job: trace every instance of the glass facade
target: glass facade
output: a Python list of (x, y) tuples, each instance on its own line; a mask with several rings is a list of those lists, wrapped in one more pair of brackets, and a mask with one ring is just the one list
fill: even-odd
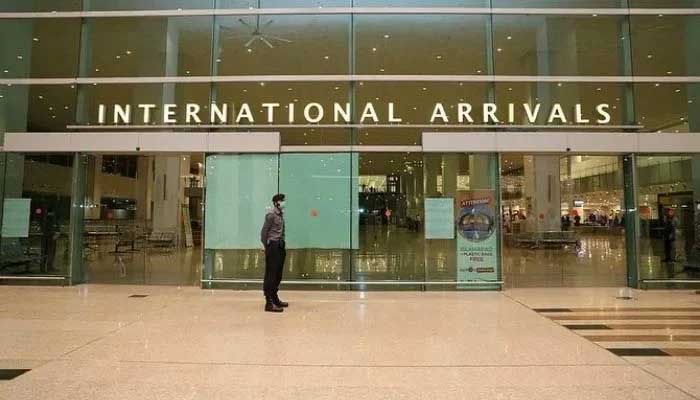
[[(638, 135), (700, 133), (700, 2), (639, 0), (553, 1), (531, 0), (284, 0), (100, 0), (12, 1), (0, 5), (0, 134), (49, 134), (32, 151), (0, 152), (1, 278), (57, 277), (70, 282), (93, 282), (257, 285), (265, 265), (257, 234), (272, 193), (287, 193), (289, 253), (285, 276), (292, 285), (335, 288), (481, 289), (542, 286), (692, 286), (698, 278), (695, 220), (700, 211), (695, 194), (697, 145), (676, 152), (640, 150)], [(127, 151), (109, 147), (138, 134), (280, 132), (280, 146), (272, 151), (189, 151), (174, 134), (172, 152), (140, 152), (140, 142)], [(484, 133), (580, 135), (587, 150), (535, 150), (517, 136), (506, 136), (522, 144), (505, 151), (483, 147)], [(91, 133), (113, 133), (111, 143), (53, 149), (51, 139)], [(435, 151), (423, 140), (426, 133), (474, 133), (473, 142)], [(596, 132), (624, 134), (628, 149), (597, 143)]]

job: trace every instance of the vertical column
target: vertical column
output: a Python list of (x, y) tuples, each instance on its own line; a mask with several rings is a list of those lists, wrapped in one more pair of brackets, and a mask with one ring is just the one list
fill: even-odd
[(457, 193), (457, 183), (459, 168), (459, 154), (452, 153), (443, 155), (442, 162), (442, 176), (443, 196), (455, 198)]
[[(700, 61), (697, 55), (700, 54), (700, 24), (692, 23), (694, 17), (687, 16), (685, 23), (685, 46), (686, 74), (696, 76), (700, 74)], [(691, 183), (693, 192), (694, 216), (694, 226), (692, 231), (694, 234), (694, 243), (690, 257), (695, 261), (700, 258), (700, 155), (695, 153), (692, 157), (691, 167), (692, 171)], [(689, 132), (696, 134), (700, 134), (700, 83), (686, 83), (687, 103), (687, 110), (688, 128)]]
[[(620, 42), (620, 70), (619, 72), (621, 76), (630, 76), (633, 74), (630, 21), (630, 16), (628, 15), (620, 19), (618, 35)], [(632, 83), (625, 83), (622, 90), (622, 98), (623, 102), (622, 107), (622, 123), (626, 125), (634, 125), (636, 122), (635, 110), (634, 87)]]
[[(578, 73), (577, 36), (569, 21), (541, 16), (542, 21), (536, 33), (538, 75), (545, 76), (560, 74), (564, 71), (570, 71), (569, 76)], [(543, 104), (543, 109), (548, 110), (553, 103), (552, 97), (552, 83), (544, 82), (538, 82), (536, 88), (536, 101)], [(574, 83), (572, 89), (567, 91), (571, 98), (579, 99), (577, 87)], [(538, 124), (544, 124), (548, 116), (546, 112), (539, 114)]]
[(102, 189), (101, 185), (102, 177), (102, 165), (103, 159), (102, 155), (89, 156), (89, 160), (87, 166), (86, 189), (86, 201), (85, 202), (88, 207), (84, 215), (86, 219), (101, 219), (101, 205)]
[(527, 204), (527, 230), (532, 231), (560, 231), (560, 219), (561, 199), (559, 183), (560, 177), (560, 157), (555, 155), (537, 155), (525, 157), (524, 171), (525, 175), (525, 186), (524, 190)]
[(474, 154), (469, 156), (469, 172), (470, 190), (476, 190), (499, 189), (497, 188), (493, 188), (491, 184), (491, 173), (492, 165), (491, 158), (494, 157), (490, 154)]
[(181, 193), (184, 189), (180, 178), (182, 156), (157, 156), (155, 159), (155, 177), (153, 199), (154, 206), (153, 211), (153, 222), (152, 226), (153, 232), (162, 233), (174, 233), (179, 240), (180, 235), (181, 217), (180, 213), (181, 199)]
[(438, 197), (437, 178), (441, 173), (441, 159), (437, 155), (433, 154), (426, 154), (424, 158), (424, 181), (425, 197)]
[(624, 219), (627, 269), (627, 283), (629, 287), (639, 287), (639, 272), (638, 268), (639, 250), (639, 222), (637, 192), (636, 155), (625, 155), (622, 161), (623, 174), (624, 200)]
[(70, 254), (69, 252), (70, 284), (76, 284), (83, 283), (87, 280), (83, 263), (84, 236), (85, 202), (85, 195), (87, 172), (89, 164), (89, 160), (87, 155), (76, 153), (73, 160), (72, 179), (70, 220), (69, 225), (69, 238)]
[(147, 225), (146, 222), (151, 219), (150, 207), (152, 191), (153, 174), (152, 163), (152, 157), (144, 156), (139, 156), (137, 162), (137, 171), (136, 212), (136, 220)]
[[(165, 63), (164, 68), (165, 76), (178, 76), (179, 64), (179, 39), (180, 33), (179, 20), (176, 18), (169, 18), (166, 23), (167, 27), (165, 42)], [(175, 103), (176, 96), (175, 92), (176, 84), (163, 84), (163, 103), (168, 104)]]

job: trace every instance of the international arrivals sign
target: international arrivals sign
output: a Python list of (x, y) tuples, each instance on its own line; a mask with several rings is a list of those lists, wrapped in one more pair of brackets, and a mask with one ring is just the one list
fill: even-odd
[[(242, 124), (314, 124), (331, 121), (335, 124), (350, 124), (352, 120), (352, 109), (350, 103), (340, 103), (324, 104), (313, 102), (304, 104), (292, 103), (284, 104), (268, 102), (256, 104), (242, 103), (238, 104), (224, 103), (212, 103), (205, 106), (196, 103), (159, 105), (153, 104), (99, 104), (98, 109), (98, 124), (142, 124), (147, 125), (159, 120), (166, 124), (184, 124), (188, 125), (205, 124), (237, 125)], [(566, 124), (585, 124), (605, 125), (611, 122), (610, 104), (598, 104), (587, 110), (580, 104), (576, 104), (572, 107), (565, 107), (558, 103), (547, 105), (540, 103), (506, 103), (504, 107), (494, 103), (473, 104), (461, 102), (454, 104), (435, 103), (422, 121), (410, 121), (414, 123), (446, 124), (535, 123), (542, 120), (551, 125)], [(380, 104), (369, 103), (359, 104), (357, 110), (360, 124), (396, 124), (407, 123), (398, 111), (397, 103), (391, 102)]]

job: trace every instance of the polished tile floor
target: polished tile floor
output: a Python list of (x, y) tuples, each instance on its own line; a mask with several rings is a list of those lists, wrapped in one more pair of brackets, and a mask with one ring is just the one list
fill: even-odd
[[(568, 311), (587, 316), (588, 309), (645, 308), (674, 308), (660, 314), (695, 316), (683, 323), (700, 323), (700, 296), (692, 292), (645, 292), (611, 288), (587, 289), (515, 289), (502, 292), (284, 292), (292, 306), (282, 314), (263, 313), (260, 293), (251, 291), (208, 291), (189, 286), (88, 285), (64, 288), (0, 287), (0, 369), (30, 369), (12, 380), (0, 380), (0, 399), (493, 399), (699, 399), (700, 356), (621, 357), (551, 317)], [(639, 315), (634, 310), (624, 315)]]

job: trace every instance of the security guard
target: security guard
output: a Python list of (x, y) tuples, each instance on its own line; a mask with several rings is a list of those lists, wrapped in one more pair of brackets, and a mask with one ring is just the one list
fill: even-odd
[(283, 210), (285, 206), (285, 195), (280, 193), (273, 196), (272, 201), (273, 205), (273, 209), (266, 215), (264, 224), (261, 231), (261, 240), (265, 249), (265, 254), (266, 262), (263, 289), (266, 302), (265, 307), (265, 311), (270, 312), (282, 312), (285, 307), (288, 307), (288, 303), (281, 301), (278, 295), (279, 286), (282, 279), (283, 269), (286, 256), (285, 243), (285, 231)]

